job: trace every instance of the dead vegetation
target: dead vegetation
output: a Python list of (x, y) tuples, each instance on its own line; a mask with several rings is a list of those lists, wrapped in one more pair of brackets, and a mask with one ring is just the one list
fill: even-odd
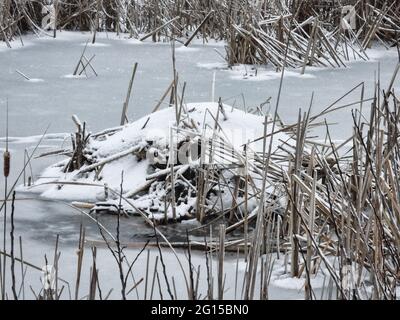
[(48, 4), (46, 0), (40, 1), (5, 0), (0, 9), (0, 38), (10, 46), (10, 41), (27, 31), (45, 34), (56, 37), (57, 30), (70, 30), (91, 31), (95, 43), (97, 31), (109, 31), (129, 34), (129, 36), (143, 41), (150, 38), (155, 42), (174, 39), (188, 46), (196, 36), (206, 41), (212, 39), (226, 41), (226, 60), (230, 66), (237, 64), (269, 64), (280, 70), (284, 64), (291, 67), (321, 66), (344, 67), (349, 59), (368, 59), (367, 50), (375, 40), (387, 47), (399, 45), (398, 32), (400, 25), (400, 6), (395, 2), (381, 0), (377, 1), (360, 0), (356, 1), (313, 1), (279, 1), (275, 0), (253, 1), (226, 0), (214, 1), (182, 0), (158, 0), (135, 1), (118, 0), (58, 1)]

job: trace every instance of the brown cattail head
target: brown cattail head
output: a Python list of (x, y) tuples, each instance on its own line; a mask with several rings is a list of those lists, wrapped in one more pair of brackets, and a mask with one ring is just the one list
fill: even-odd
[(4, 158), (4, 165), (3, 169), (4, 177), (8, 178), (10, 171), (10, 160), (11, 156), (9, 151), (5, 151), (3, 156)]

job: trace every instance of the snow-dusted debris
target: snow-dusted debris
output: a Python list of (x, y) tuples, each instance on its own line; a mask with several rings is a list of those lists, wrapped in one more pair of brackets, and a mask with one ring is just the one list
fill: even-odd
[[(174, 107), (161, 110), (127, 125), (107, 130), (94, 135), (89, 134), (82, 123), (74, 116), (79, 131), (73, 137), (71, 156), (45, 170), (35, 185), (24, 190), (39, 193), (44, 198), (101, 203), (100, 209), (104, 210), (104, 202), (118, 203), (122, 182), (122, 195), (135, 208), (158, 220), (184, 219), (198, 216), (199, 205), (205, 206), (205, 215), (237, 207), (244, 197), (238, 177), (250, 176), (254, 183), (253, 190), (249, 193), (254, 196), (261, 186), (259, 181), (262, 177), (262, 170), (259, 164), (263, 149), (263, 140), (248, 144), (264, 135), (264, 123), (267, 118), (268, 144), (272, 128), (272, 120), (267, 117), (244, 112), (227, 105), (215, 103), (194, 103), (182, 106), (181, 116), (177, 125), (177, 114)], [(282, 142), (294, 144), (291, 138), (283, 132), (274, 135), (272, 151), (278, 155), (278, 147)], [(209, 186), (203, 191), (205, 199), (199, 196), (200, 179), (208, 179)], [(255, 207), (255, 199), (250, 199), (248, 203), (249, 207)], [(274, 163), (270, 165), (278, 171), (281, 164)], [(124, 208), (130, 206), (124, 201)], [(208, 176), (204, 176), (204, 171), (208, 171)]]

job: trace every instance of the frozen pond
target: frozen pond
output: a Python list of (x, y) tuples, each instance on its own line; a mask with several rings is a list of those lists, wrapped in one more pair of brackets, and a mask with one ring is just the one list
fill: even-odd
[[(47, 38), (26, 40), (26, 45), (23, 49), (0, 50), (0, 102), (3, 106), (8, 96), (10, 105), (10, 136), (28, 136), (40, 134), (50, 124), (50, 133), (69, 132), (74, 129), (71, 120), (71, 114), (77, 114), (81, 120), (87, 121), (90, 130), (95, 131), (118, 125), (120, 120), (122, 107), (134, 63), (139, 62), (138, 72), (134, 83), (133, 94), (129, 108), (129, 118), (135, 120), (151, 112), (173, 79), (171, 48), (169, 44), (138, 43), (131, 40), (113, 40), (99, 37), (97, 45), (88, 47), (86, 55), (89, 57), (95, 54), (93, 64), (99, 76), (95, 78), (88, 69), (90, 79), (74, 79), (69, 77), (73, 72), (89, 35), (61, 32), (56, 40)], [(274, 107), (279, 85), (279, 74), (270, 74), (259, 77), (260, 81), (254, 81), (250, 75), (255, 72), (248, 70), (248, 76), (244, 76), (247, 70), (235, 72), (221, 70), (225, 65), (222, 59), (215, 50), (223, 54), (225, 49), (221, 44), (195, 45), (183, 50), (178, 43), (176, 55), (180, 83), (187, 81), (186, 102), (210, 101), (211, 97), (213, 72), (216, 71), (216, 98), (221, 97), (228, 103), (235, 104), (238, 108), (258, 106), (270, 97)], [(382, 89), (386, 86), (391, 77), (398, 58), (396, 50), (387, 51), (382, 49), (369, 51), (371, 61), (350, 63), (347, 69), (329, 69), (307, 70), (306, 76), (299, 76), (297, 70), (289, 72), (284, 83), (279, 115), (287, 122), (296, 122), (299, 108), (306, 110), (309, 106), (312, 92), (315, 91), (314, 108), (315, 113), (322, 110), (353, 87), (364, 81), (366, 86), (366, 97), (372, 97), (374, 80), (380, 62)], [(334, 120), (341, 124), (331, 129), (334, 136), (341, 139), (351, 132), (351, 118), (346, 110), (335, 114)], [(35, 82), (25, 80), (14, 71), (19, 70), (31, 78), (44, 80)], [(359, 89), (346, 100), (352, 102), (357, 101), (361, 95)], [(5, 121), (3, 115), (0, 119), (0, 128), (4, 128)]]
[[(92, 132), (119, 125), (122, 107), (134, 63), (139, 63), (128, 114), (131, 121), (140, 118), (152, 110), (171, 82), (173, 77), (170, 44), (138, 43), (132, 40), (108, 39), (104, 34), (99, 37), (97, 45), (88, 47), (87, 56), (96, 55), (93, 64), (98, 74), (97, 78), (89, 72), (89, 78), (71, 78), (89, 34), (62, 32), (57, 39), (25, 37), (26, 47), (10, 50), (0, 48), (0, 137), (5, 135), (5, 107), (7, 97), (9, 101), (10, 137), (29, 137), (42, 134), (46, 127), (50, 124), (49, 133), (66, 133), (75, 130), (70, 116), (74, 113), (87, 123)], [(241, 108), (256, 107), (271, 97), (271, 109), (275, 104), (279, 83), (279, 74), (260, 70), (258, 78), (253, 78), (251, 70), (230, 71), (225, 69), (225, 63), (215, 50), (224, 54), (224, 46), (215, 43), (204, 45), (197, 43), (187, 49), (182, 49), (178, 43), (176, 56), (180, 82), (187, 82), (185, 98), (187, 102), (210, 101), (212, 94), (212, 78), (216, 72), (215, 98), (221, 97), (226, 102)], [(280, 110), (281, 118), (288, 123), (296, 121), (299, 108), (308, 109), (312, 92), (316, 94), (313, 106), (314, 114), (322, 110), (359, 83), (365, 81), (365, 98), (372, 98), (374, 83), (379, 65), (383, 90), (390, 80), (398, 58), (396, 50), (374, 49), (369, 52), (371, 60), (367, 62), (352, 62), (347, 69), (308, 69), (305, 76), (300, 76), (298, 71), (289, 71), (284, 81)], [(24, 198), (16, 203), (16, 234), (23, 237), (25, 259), (40, 266), (44, 265), (44, 253), (52, 259), (56, 235), (60, 234), (61, 258), (63, 266), (60, 276), (74, 284), (76, 271), (76, 250), (81, 222), (87, 227), (87, 237), (92, 240), (100, 239), (96, 227), (78, 212), (63, 204)], [(104, 292), (119, 285), (113, 258), (104, 248), (99, 250), (100, 282), (105, 284)], [(16, 139), (10, 145), (13, 160), (10, 181), (14, 181), (23, 165), (24, 149), (31, 151), (38, 139)], [(129, 219), (122, 227), (123, 240), (127, 242), (144, 241), (152, 236), (152, 231), (139, 219)], [(350, 110), (341, 110), (327, 119), (338, 124), (332, 127), (332, 136), (340, 141), (351, 133), (352, 120)], [(279, 286), (271, 289), (271, 298), (302, 298), (304, 294), (296, 290), (286, 290)], [(33, 174), (39, 175), (40, 171), (57, 159), (42, 159), (33, 161)], [(56, 135), (51, 139), (45, 140), (39, 151), (63, 144), (63, 136)], [(91, 254), (88, 247), (82, 286), (87, 292)], [(227, 262), (227, 279), (234, 277), (236, 262), (235, 255), (229, 255)], [(174, 227), (167, 227), (162, 230), (179, 240), (184, 238), (185, 232)], [(144, 276), (145, 253), (138, 262), (137, 279)], [(360, 90), (357, 90), (342, 102), (357, 102), (360, 98)], [(105, 216), (102, 221), (110, 229), (115, 228), (115, 218)], [(198, 252), (194, 258), (197, 264), (203, 263), (202, 272), (205, 276), (204, 257)], [(16, 70), (41, 81), (27, 81), (17, 74)], [(40, 286), (38, 272), (29, 273), (33, 283)], [(129, 250), (130, 259), (134, 259), (139, 250)], [(4, 194), (3, 178), (0, 179), (0, 195)], [(174, 265), (174, 256), (167, 253), (167, 259)], [(231, 283), (228, 297), (234, 298)], [(116, 289), (112, 297), (118, 298), (118, 290)], [(184, 253), (180, 252), (180, 258), (186, 259)], [(2, 141), (0, 151), (5, 147)]]

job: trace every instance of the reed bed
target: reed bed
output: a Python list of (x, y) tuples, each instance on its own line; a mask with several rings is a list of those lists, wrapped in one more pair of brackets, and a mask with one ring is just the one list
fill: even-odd
[[(188, 0), (147, 0), (143, 1), (111, 0), (77, 0), (49, 2), (45, 0), (26, 1), (20, 0), (5, 0), (0, 7), (0, 38), (10, 46), (11, 41), (28, 31), (56, 37), (57, 30), (68, 30), (91, 31), (93, 35), (92, 42), (96, 42), (96, 32), (101, 31), (123, 33), (143, 41), (150, 38), (155, 42), (174, 39), (187, 46), (197, 37), (207, 41), (212, 39), (226, 41), (226, 60), (230, 66), (237, 64), (268, 64), (280, 70), (283, 65), (292, 67), (321, 66), (346, 67), (346, 61), (353, 59), (368, 59), (367, 50), (375, 40), (388, 47), (398, 45), (398, 31), (400, 27), (400, 5), (394, 2), (380, 0), (314, 1), (279, 1), (275, 0), (253, 1), (226, 0), (212, 1)], [(345, 4), (354, 6), (350, 13), (343, 12)], [(286, 48), (288, 53), (284, 60)]]

